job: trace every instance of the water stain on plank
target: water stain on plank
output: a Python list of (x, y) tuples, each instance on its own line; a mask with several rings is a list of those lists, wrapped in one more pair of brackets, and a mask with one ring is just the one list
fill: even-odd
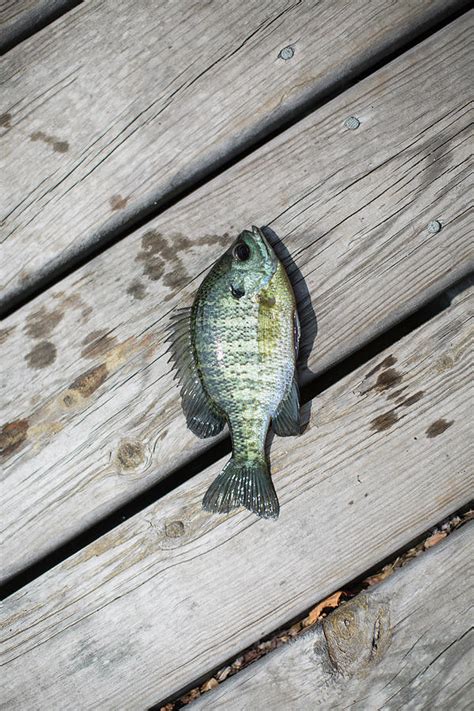
[(31, 141), (35, 142), (37, 141), (41, 141), (48, 145), (52, 147), (55, 152), (62, 153), (66, 153), (69, 149), (69, 143), (49, 135), (42, 131), (34, 131), (30, 136)]
[(85, 358), (94, 358), (106, 354), (110, 349), (116, 345), (117, 339), (106, 330), (96, 330), (88, 334), (83, 341), (84, 347), (81, 352), (81, 356)]
[(397, 360), (393, 355), (389, 355), (381, 362), (377, 365), (370, 371), (366, 374), (366, 379), (370, 377), (380, 370), (388, 368), (396, 364)]
[(138, 279), (133, 280), (127, 288), (127, 293), (137, 300), (143, 300), (146, 294), (146, 288), (142, 282)]
[(129, 197), (122, 197), (121, 195), (117, 194), (111, 197), (109, 201), (113, 212), (125, 208), (128, 202)]
[(92, 368), (76, 378), (70, 386), (70, 390), (77, 391), (84, 397), (89, 397), (103, 384), (108, 374), (108, 369), (105, 363), (99, 365)]
[(450, 427), (451, 427), (454, 421), (446, 421), (443, 417), (434, 422), (427, 428), (426, 433), (427, 438), (433, 438), (438, 436), (446, 431)]
[(0, 127), (7, 128), (5, 129), (11, 128), (11, 126), (12, 114), (7, 112), (0, 115)]
[(43, 306), (40, 309), (28, 315), (23, 331), (32, 338), (37, 339), (44, 339), (49, 337), (59, 323), (64, 317), (64, 312), (60, 309), (56, 309), (49, 311)]
[(408, 407), (414, 404), (420, 400), (421, 400), (424, 395), (424, 392), (425, 391), (421, 390), (417, 392), (410, 396), (405, 399), (401, 399), (401, 401), (397, 403), (400, 406)]
[(2, 329), (0, 329), (0, 344), (3, 344), (14, 330), (15, 330), (16, 326), (12, 326)]
[(27, 362), (29, 367), (35, 369), (42, 369), (52, 364), (56, 358), (56, 346), (49, 341), (39, 341), (24, 358)]
[(29, 423), (27, 419), (21, 419), (7, 423), (3, 426), (0, 432), (0, 454), (4, 457), (8, 456), (18, 449), (26, 439), (29, 427)]
[(395, 410), (391, 410), (378, 416), (371, 421), (371, 429), (379, 432), (384, 431), (388, 429), (394, 425), (399, 419), (398, 415), (396, 414)]

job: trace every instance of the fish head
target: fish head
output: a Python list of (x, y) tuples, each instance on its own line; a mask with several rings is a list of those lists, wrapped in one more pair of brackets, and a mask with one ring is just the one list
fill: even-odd
[(278, 258), (259, 227), (253, 226), (251, 231), (246, 229), (241, 233), (228, 252), (224, 255), (227, 272), (226, 276), (229, 288), (233, 296), (238, 299), (256, 294), (266, 287), (277, 270)]

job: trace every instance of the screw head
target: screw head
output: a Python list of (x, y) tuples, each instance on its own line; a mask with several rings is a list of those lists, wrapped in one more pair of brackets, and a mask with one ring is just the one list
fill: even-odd
[(353, 130), (357, 129), (360, 125), (360, 123), (359, 119), (353, 116), (349, 116), (351, 117), (346, 118), (344, 122), (344, 126), (348, 129)]
[(278, 57), (286, 61), (287, 60), (291, 59), (294, 55), (294, 51), (293, 47), (289, 46), (288, 46), (284, 48), (279, 52)]
[(433, 234), (440, 232), (442, 228), (442, 224), (437, 220), (433, 220), (431, 221), (430, 221), (427, 227), (428, 231)]

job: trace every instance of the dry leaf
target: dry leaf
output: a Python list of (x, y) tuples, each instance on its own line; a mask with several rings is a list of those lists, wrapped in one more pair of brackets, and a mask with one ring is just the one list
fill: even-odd
[(216, 688), (219, 684), (219, 682), (213, 677), (206, 681), (200, 688), (201, 692), (205, 692), (209, 691), (214, 688)]
[(184, 705), (191, 703), (191, 702), (199, 697), (201, 692), (199, 688), (195, 688), (190, 691), (181, 697), (180, 702)]
[(430, 536), (424, 543), (424, 549), (428, 549), (436, 545), (448, 535), (446, 531), (439, 531)]
[(320, 617), (323, 610), (327, 608), (335, 608), (339, 603), (339, 601), (343, 593), (342, 591), (337, 591), (327, 598), (318, 604), (308, 615), (303, 622), (303, 626), (307, 627), (315, 623)]

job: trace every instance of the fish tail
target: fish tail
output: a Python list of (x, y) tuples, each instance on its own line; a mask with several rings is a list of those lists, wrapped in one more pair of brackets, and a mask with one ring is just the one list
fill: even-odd
[(242, 505), (262, 518), (277, 518), (279, 514), (279, 504), (267, 463), (264, 459), (253, 461), (239, 461), (232, 457), (208, 489), (203, 499), (203, 508), (208, 511), (216, 513), (227, 513), (231, 510)]

